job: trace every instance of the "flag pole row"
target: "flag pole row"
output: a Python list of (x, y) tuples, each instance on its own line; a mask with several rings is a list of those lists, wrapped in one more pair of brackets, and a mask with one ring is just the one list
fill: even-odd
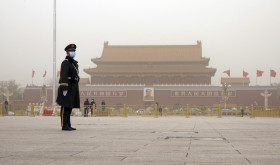
[[(262, 76), (264, 72), (265, 71), (259, 70), (257, 68), (256, 73), (257, 77), (262, 77)], [(276, 77), (277, 74), (275, 70), (270, 69), (270, 77)], [(248, 72), (244, 71), (244, 68), (243, 71), (243, 77), (246, 77), (250, 74)], [(230, 78), (230, 68), (229, 70), (226, 70), (222, 73), (226, 73)]]
[[(32, 70), (32, 77), (33, 79), (35, 75), (35, 71), (33, 70)], [(47, 72), (46, 69), (42, 77), (46, 77)], [(58, 70), (57, 73), (57, 77), (61, 76), (60, 75), (60, 70)], [(32, 82), (32, 84), (33, 84), (33, 83)]]

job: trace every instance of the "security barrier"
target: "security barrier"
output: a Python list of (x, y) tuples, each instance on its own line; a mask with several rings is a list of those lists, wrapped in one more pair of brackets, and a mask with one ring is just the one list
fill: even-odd
[(190, 116), (189, 109), (189, 105), (187, 103), (186, 112), (186, 118), (189, 118)]
[(280, 117), (280, 108), (277, 106), (271, 106), (267, 107), (259, 106), (255, 106), (254, 109), (255, 110), (254, 113), (255, 115), (253, 116), (258, 117)]
[(34, 104), (31, 104), (31, 114), (30, 115), (31, 117), (35, 117), (34, 110)]
[(222, 118), (222, 116), (221, 105), (219, 105), (218, 110), (218, 118)]
[(124, 104), (124, 106), (123, 110), (124, 108), (123, 113), (123, 117), (127, 117), (126, 104)]
[(0, 116), (27, 116), (26, 111), (26, 106), (24, 105), (9, 105), (7, 106), (3, 104), (0, 104)]
[(158, 104), (150, 105), (129, 105), (123, 104), (125, 105), (105, 105), (107, 106), (97, 105), (95, 108), (95, 116), (120, 116), (124, 117), (131, 116), (154, 117), (171, 116), (184, 116), (187, 118), (195, 116), (215, 116), (219, 118), (232, 116), (237, 117), (245, 117), (247, 116), (251, 118), (258, 117), (280, 117), (280, 107), (270, 107), (274, 109), (268, 110), (264, 110), (264, 107), (254, 107), (253, 105), (249, 106), (229, 106), (225, 109), (223, 105), (203, 106), (191, 106), (187, 104), (186, 106), (180, 105), (156, 105)]
[(94, 103), (92, 107), (92, 110), (93, 114), (92, 112), (91, 117), (96, 117), (95, 112), (95, 110), (96, 108)]
[(251, 113), (250, 118), (254, 118), (255, 117), (254, 112), (254, 108), (252, 104), (251, 106)]
[[(85, 107), (81, 105), (81, 108), (72, 110), (72, 116), (78, 116), (82, 117), (86, 116), (91, 117), (112, 117), (116, 116), (123, 117), (133, 116), (150, 117), (159, 118), (157, 117), (180, 116), (188, 118), (198, 116), (219, 117), (217, 118), (228, 117), (248, 117), (252, 118), (259, 117), (280, 117), (280, 106), (270, 106), (266, 107), (262, 106), (241, 106), (227, 105), (226, 107), (223, 105), (202, 106), (184, 105), (159, 105), (155, 104), (145, 105), (134, 105), (120, 104), (118, 105), (94, 105), (90, 106), (88, 111), (88, 115), (85, 115)], [(0, 116), (60, 116), (60, 106), (44, 105), (40, 105), (31, 103), (27, 106), (21, 105), (15, 105), (11, 104), (6, 107), (2, 104), (0, 104)]]
[[(107, 106), (97, 105), (96, 107), (94, 116), (121, 116), (125, 117), (130, 116), (154, 117), (157, 118), (157, 117), (166, 116), (184, 116), (188, 118), (188, 117), (195, 116), (218, 116), (219, 112), (219, 106), (192, 106), (186, 105), (188, 106), (175, 105), (171, 106), (167, 105), (159, 105), (159, 106), (155, 104), (156, 105), (105, 105)], [(222, 112), (222, 109), (220, 112), (220, 116), (224, 115), (227, 116), (238, 116), (238, 112)], [(89, 113), (88, 117), (89, 115), (90, 117), (90, 111)]]

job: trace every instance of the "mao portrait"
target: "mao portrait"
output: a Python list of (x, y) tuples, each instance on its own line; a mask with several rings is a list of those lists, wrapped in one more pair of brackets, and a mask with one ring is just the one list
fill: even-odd
[(154, 88), (144, 88), (143, 94), (144, 92), (143, 96), (143, 100), (146, 101), (154, 101)]

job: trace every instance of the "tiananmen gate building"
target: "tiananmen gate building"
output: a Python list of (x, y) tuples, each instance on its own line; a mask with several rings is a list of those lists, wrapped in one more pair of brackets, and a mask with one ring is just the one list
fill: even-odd
[[(107, 42), (104, 43), (104, 48), (101, 57), (90, 60), (98, 67), (85, 69), (83, 70), (91, 77), (81, 79), (80, 86), (81, 105), (87, 97), (90, 101), (93, 97), (99, 106), (104, 99), (107, 105), (118, 105), (122, 104), (133, 105), (155, 104), (157, 101), (161, 105), (213, 105), (222, 104), (222, 86), (211, 86), (211, 78), (215, 76), (216, 69), (208, 67), (210, 58), (203, 57), (201, 40), (194, 45), (145, 45), (131, 46), (111, 45)], [(264, 106), (264, 97), (260, 94), (266, 91), (272, 94), (268, 99), (268, 105), (272, 106), (280, 106), (280, 102), (278, 98), (277, 86), (249, 86), (250, 82), (249, 78), (221, 78), (221, 82), (231, 84), (229, 91), (229, 97), (227, 104), (242, 106), (255, 105)], [(36, 103), (40, 102), (40, 91), (42, 87), (34, 86), (27, 86), (24, 92), (24, 101), (27, 103)], [(52, 100), (52, 88), (50, 85), (47, 89), (47, 104), (51, 104)]]

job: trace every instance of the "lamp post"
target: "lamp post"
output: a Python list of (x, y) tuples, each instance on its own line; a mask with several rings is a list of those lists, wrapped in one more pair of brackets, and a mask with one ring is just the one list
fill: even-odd
[(273, 93), (269, 93), (266, 89), (262, 94), (261, 92), (261, 96), (265, 97), (264, 98), (264, 102), (265, 110), (268, 110), (268, 96), (269, 98), (272, 94)]
[(227, 107), (226, 103), (229, 98), (229, 89), (230, 85), (225, 82), (225, 83), (222, 84), (222, 99), (224, 103), (224, 107), (226, 110), (226, 105)]

